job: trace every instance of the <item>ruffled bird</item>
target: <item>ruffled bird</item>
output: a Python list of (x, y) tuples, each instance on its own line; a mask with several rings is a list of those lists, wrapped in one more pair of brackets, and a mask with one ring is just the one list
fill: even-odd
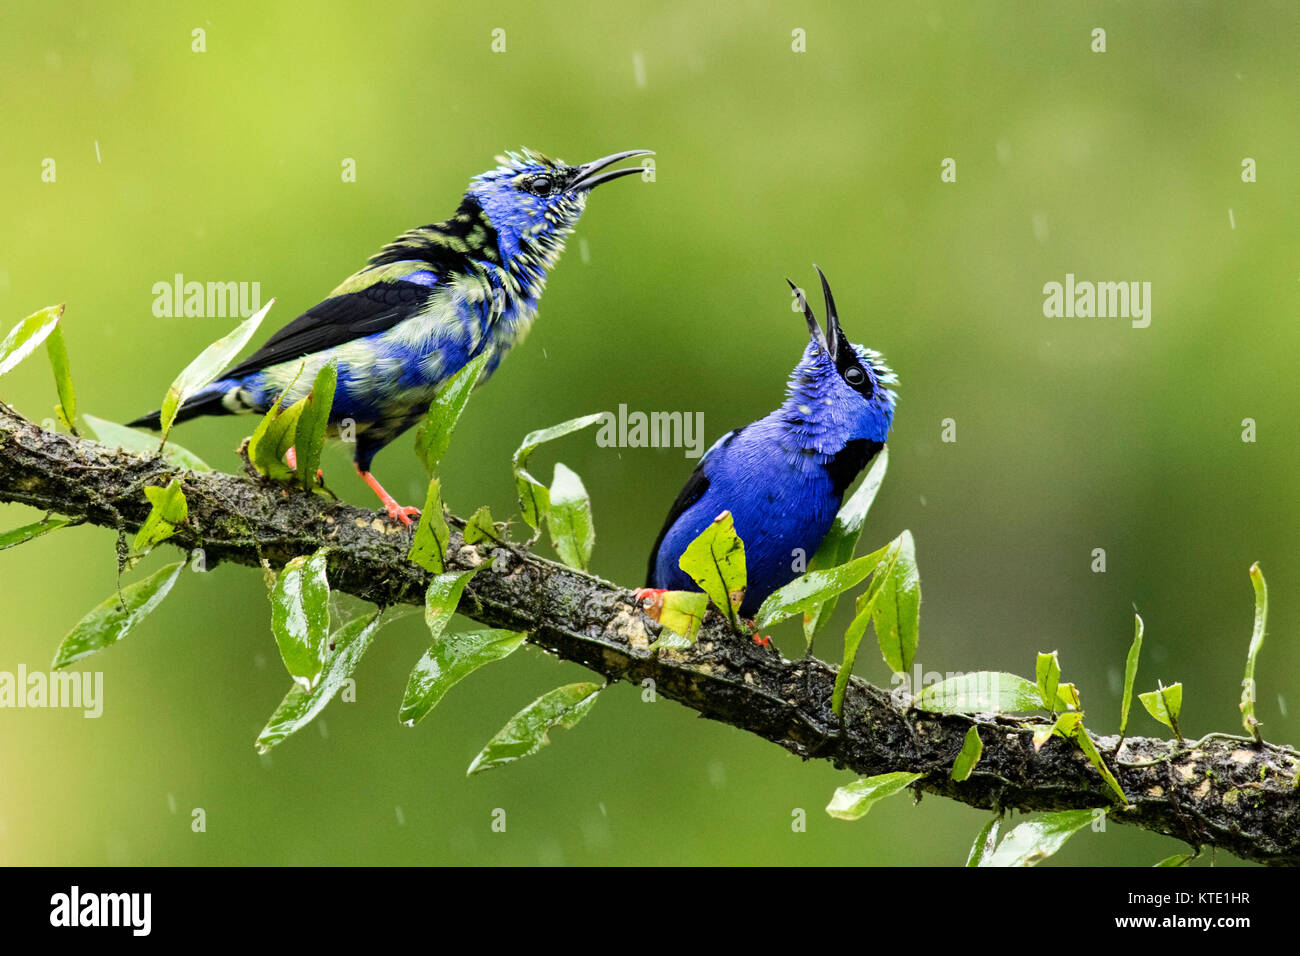
[[(474, 178), (453, 217), (443, 222), (413, 229), (393, 240), (323, 300), (273, 335), (260, 349), (185, 402), (175, 421), (206, 415), (264, 414), (280, 395), (285, 406), (306, 395), (322, 365), (337, 360), (337, 387), (329, 418), (332, 435), (348, 424), (355, 437), (354, 465), (393, 517), (407, 524), (418, 509), (400, 507), (369, 471), (376, 452), (422, 418), (444, 382), (477, 356), (489, 354), (478, 384), (493, 373), (508, 349), (523, 337), (534, 319), (549, 270), (555, 265), (595, 186), (642, 170), (637, 166), (609, 169), (621, 160), (650, 154), (645, 150), (627, 150), (575, 167), (528, 150), (499, 157), (500, 166)], [(129, 424), (159, 429), (160, 417), (156, 410)]]
[(850, 342), (841, 327), (829, 285), (819, 269), (825, 302), (826, 322), (824, 333), (798, 287), (790, 282), (806, 320), (810, 341), (789, 379), (784, 404), (764, 418), (723, 435), (702, 457), (672, 506), (650, 556), (646, 588), (637, 594), (665, 590), (701, 590), (677, 562), (688, 545), (724, 511), (731, 511), (736, 531), (746, 546), (747, 586), (739, 612), (752, 617), (768, 595), (801, 574), (830, 528), (848, 487), (884, 445), (894, 416), (897, 378), (878, 353)]

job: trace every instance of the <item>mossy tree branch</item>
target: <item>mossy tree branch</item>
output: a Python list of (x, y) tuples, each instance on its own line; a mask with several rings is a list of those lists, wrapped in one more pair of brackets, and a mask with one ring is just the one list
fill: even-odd
[[(1123, 809), (1074, 743), (1054, 737), (1037, 753), (1021, 718), (980, 716), (983, 755), (970, 779), (956, 784), (948, 774), (974, 718), (899, 709), (889, 693), (855, 678), (849, 685), (842, 724), (830, 708), (836, 670), (817, 659), (790, 660), (733, 633), (714, 615), (706, 621), (696, 645), (684, 651), (652, 652), (647, 648), (659, 626), (642, 615), (629, 590), (535, 556), (517, 545), (470, 546), (453, 533), (449, 565), (456, 569), (493, 565), (470, 580), (459, 611), (485, 625), (525, 631), (531, 642), (561, 658), (577, 662), (613, 681), (653, 681), (657, 692), (709, 717), (764, 738), (802, 757), (825, 759), (864, 776), (899, 770), (925, 773), (916, 788), (981, 808), (1033, 811), (1111, 807), (1110, 819), (1269, 864), (1300, 864), (1300, 791), (1294, 786), (1300, 760), (1294, 751), (1217, 735), (1190, 746), (1171, 740), (1129, 737), (1116, 761), (1117, 737), (1094, 737), (1132, 804)], [(429, 574), (406, 559), (411, 532), (370, 511), (303, 493), (288, 493), (248, 476), (180, 471), (156, 457), (136, 455), (41, 429), (0, 403), (0, 498), (125, 532), (137, 529), (150, 511), (142, 488), (180, 478), (189, 504), (189, 519), (167, 543), (189, 550), (202, 548), (208, 566), (221, 561), (274, 568), (328, 544), (330, 587), (382, 605), (422, 604)]]

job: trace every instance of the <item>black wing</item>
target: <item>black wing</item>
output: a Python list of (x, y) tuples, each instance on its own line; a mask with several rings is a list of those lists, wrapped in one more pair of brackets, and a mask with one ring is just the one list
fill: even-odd
[(256, 352), (243, 362), (223, 374), (221, 378), (238, 378), (282, 362), (325, 350), (392, 327), (421, 308), (433, 294), (434, 288), (416, 282), (387, 280), (378, 282), (366, 288), (328, 298), (301, 315), (277, 332)]
[(655, 541), (650, 554), (646, 578), (646, 586), (654, 586), (654, 573), (660, 548), (668, 532), (682, 514), (702, 497), (710, 485), (710, 480), (704, 473), (704, 466), (710, 455), (717, 449), (726, 445), (739, 434), (742, 429), (737, 429), (725, 434), (701, 459), (689, 477), (671, 507), (664, 524)]

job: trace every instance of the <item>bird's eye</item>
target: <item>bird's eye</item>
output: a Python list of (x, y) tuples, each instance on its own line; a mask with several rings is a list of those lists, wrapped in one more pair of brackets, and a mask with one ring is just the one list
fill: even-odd
[(859, 367), (853, 366), (844, 371), (844, 379), (850, 385), (855, 387), (860, 385), (865, 381), (866, 377), (865, 372)]
[(540, 175), (532, 178), (528, 185), (529, 191), (535, 195), (543, 198), (552, 194), (554, 190), (554, 181), (548, 176)]

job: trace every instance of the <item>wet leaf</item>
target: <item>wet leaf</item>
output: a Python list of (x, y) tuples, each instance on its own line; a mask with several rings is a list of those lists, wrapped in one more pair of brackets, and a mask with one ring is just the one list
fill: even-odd
[(57, 669), (95, 653), (121, 640), (162, 602), (173, 586), (186, 562), (182, 561), (165, 566), (144, 579), (122, 588), (120, 595), (116, 592), (81, 619), (65, 637), (57, 650), (52, 667)]
[[(668, 591), (663, 594), (658, 617), (664, 632), (650, 648), (689, 646), (695, 642), (708, 606), (708, 596), (702, 592), (684, 591)], [(664, 641), (670, 634), (681, 638), (683, 643), (677, 643), (671, 640)]]
[(1061, 674), (1057, 652), (1047, 653), (1040, 652), (1037, 656), (1036, 673), (1037, 685), (1044, 710), (1055, 711), (1058, 698), (1058, 687)]
[(981, 757), (983, 750), (983, 745), (979, 735), (977, 726), (972, 726), (968, 731), (964, 740), (962, 748), (955, 761), (951, 773), (951, 778), (958, 783), (967, 780)]
[(1178, 727), (1178, 718), (1181, 710), (1182, 696), (1182, 683), (1176, 683), (1166, 687), (1158, 683), (1158, 690), (1139, 694), (1139, 700), (1143, 706), (1154, 719), (1173, 730), (1177, 736), (1182, 737)]
[(1093, 823), (1095, 811), (1086, 809), (1046, 813), (1036, 820), (1020, 823), (1007, 833), (995, 850), (981, 861), (979, 865), (1001, 867), (1033, 866), (1054, 855), (1073, 834)]
[(535, 531), (540, 530), (540, 522), (545, 519), (550, 507), (549, 490), (532, 476), (526, 468), (529, 457), (540, 445), (568, 435), (603, 420), (605, 413), (595, 413), (529, 433), (513, 455), (513, 466), (520, 509), (525, 522)]
[(330, 621), (329, 588), (326, 571), (328, 549), (322, 548), (309, 557), (295, 557), (287, 563), (277, 579), (271, 595), (272, 609), (272, 629), (283, 661), (291, 677), (309, 691), (314, 689), (320, 680), (329, 655), (328, 642)]
[(347, 682), (381, 625), (380, 615), (377, 613), (350, 621), (338, 628), (329, 639), (333, 647), (321, 678), (313, 690), (308, 690), (299, 683), (294, 683), (257, 738), (255, 745), (259, 753), (265, 753), (312, 721)]
[(568, 566), (587, 571), (595, 539), (590, 499), (580, 477), (561, 463), (556, 462), (553, 481), (549, 491), (550, 507), (547, 522), (554, 548), (561, 559)]
[(430, 712), (453, 686), (481, 667), (509, 656), (525, 642), (526, 634), (508, 630), (486, 629), (435, 637), (431, 647), (419, 660), (409, 676), (403, 700), (399, 712), (399, 720), (407, 726), (413, 726)]
[(832, 697), (832, 710), (838, 716), (842, 716), (843, 703), (861, 642), (885, 582), (898, 558), (899, 550), (897, 542), (892, 543), (865, 558), (879, 558), (867, 590), (860, 595), (856, 603), (856, 613), (845, 633), (842, 662), (837, 674)]
[(1125, 733), (1131, 706), (1132, 694), (1139, 661), (1144, 631), (1144, 625), (1140, 616), (1135, 613), (1135, 628), (1134, 637), (1127, 655), (1126, 661), (1121, 709), (1120, 734), (1122, 738)]
[(983, 865), (983, 861), (996, 847), (1001, 817), (995, 815), (988, 820), (978, 833), (970, 849), (965, 865), (967, 867), (977, 867)]
[(566, 685), (544, 694), (511, 718), (474, 759), (468, 769), (467, 775), (495, 768), (531, 755), (550, 743), (549, 732), (555, 728), (570, 729), (589, 713), (597, 699), (602, 685), (586, 682)]
[(892, 772), (865, 778), (861, 778), (847, 785), (837, 788), (825, 811), (835, 819), (856, 820), (865, 815), (875, 803), (904, 789), (924, 775), (919, 773)]
[(698, 536), (689, 544), (679, 559), (679, 566), (693, 579), (724, 614), (734, 629), (747, 581), (744, 545), (735, 530), (731, 513), (725, 510)]
[(17, 546), (47, 533), (72, 524), (72, 519), (60, 517), (49, 517), (41, 521), (20, 527), (0, 534), (0, 551)]
[(444, 384), (431, 404), (417, 432), (416, 439), (416, 452), (430, 474), (434, 474), (450, 443), (452, 435), (487, 362), (489, 355), (485, 351), (469, 362)]
[(440, 491), (440, 480), (435, 478), (430, 480), (424, 504), (408, 555), (409, 559), (426, 570), (440, 574), (445, 568), (445, 557), (450, 541), (450, 534), (446, 521)]
[(309, 491), (316, 487), (317, 481), (316, 475), (319, 468), (337, 382), (337, 360), (332, 360), (322, 365), (315, 378), (312, 389), (302, 402), (302, 408), (295, 425), (293, 443), (296, 459), (296, 480), (299, 487)]
[(13, 326), (0, 343), (0, 375), (7, 373), (41, 345), (54, 331), (64, 312), (65, 305), (61, 304), (39, 310)]
[(763, 602), (755, 617), (756, 628), (765, 629), (797, 614), (809, 615), (846, 591), (855, 587), (875, 570), (892, 546), (888, 545), (872, 553), (852, 560), (848, 563), (822, 570), (811, 570), (770, 594)]
[[(884, 446), (873, 461), (865, 477), (839, 511), (829, 531), (808, 565), (810, 571), (834, 568), (849, 563), (856, 549), (866, 517), (883, 481), (888, 463), (888, 448)], [(838, 595), (834, 595), (804, 612), (803, 624), (806, 641), (810, 643), (831, 617), (838, 602)]]
[(163, 402), (160, 415), (163, 444), (184, 401), (212, 382), (233, 360), (244, 347), (256, 331), (275, 300), (271, 299), (265, 306), (230, 332), (207, 347), (178, 375), (169, 388)]
[(467, 522), (464, 531), (464, 539), (467, 544), (476, 544), (486, 541), (500, 544), (505, 542), (503, 536), (493, 520), (489, 506), (485, 505), (477, 509)]
[[(1259, 563), (1254, 563), (1250, 569), (1250, 576), (1255, 595), (1255, 613), (1253, 629), (1242, 685), (1242, 691), (1239, 707), (1244, 728), (1257, 742), (1261, 740), (1259, 728), (1260, 723), (1255, 714), (1256, 691), (1255, 672), (1257, 658), (1264, 642), (1268, 610), (1268, 600), (1267, 587)], [(1173, 715), (1176, 722), (1177, 713)]]
[(179, 480), (173, 478), (165, 488), (150, 486), (143, 490), (151, 505), (151, 511), (132, 542), (132, 551), (142, 556), (157, 544), (167, 539), (174, 533), (176, 526), (186, 521), (188, 517), (188, 505)]
[(951, 678), (923, 688), (913, 701), (913, 706), (918, 710), (941, 713), (1020, 713), (1033, 711), (1042, 707), (1037, 685), (1014, 674), (998, 672), (973, 672)]
[(74, 384), (71, 376), (69, 359), (62, 333), (61, 325), (56, 322), (46, 341), (46, 348), (55, 379), (59, 402), (55, 409), (59, 419), (72, 434), (78, 434), (75, 426), (76, 404)]

